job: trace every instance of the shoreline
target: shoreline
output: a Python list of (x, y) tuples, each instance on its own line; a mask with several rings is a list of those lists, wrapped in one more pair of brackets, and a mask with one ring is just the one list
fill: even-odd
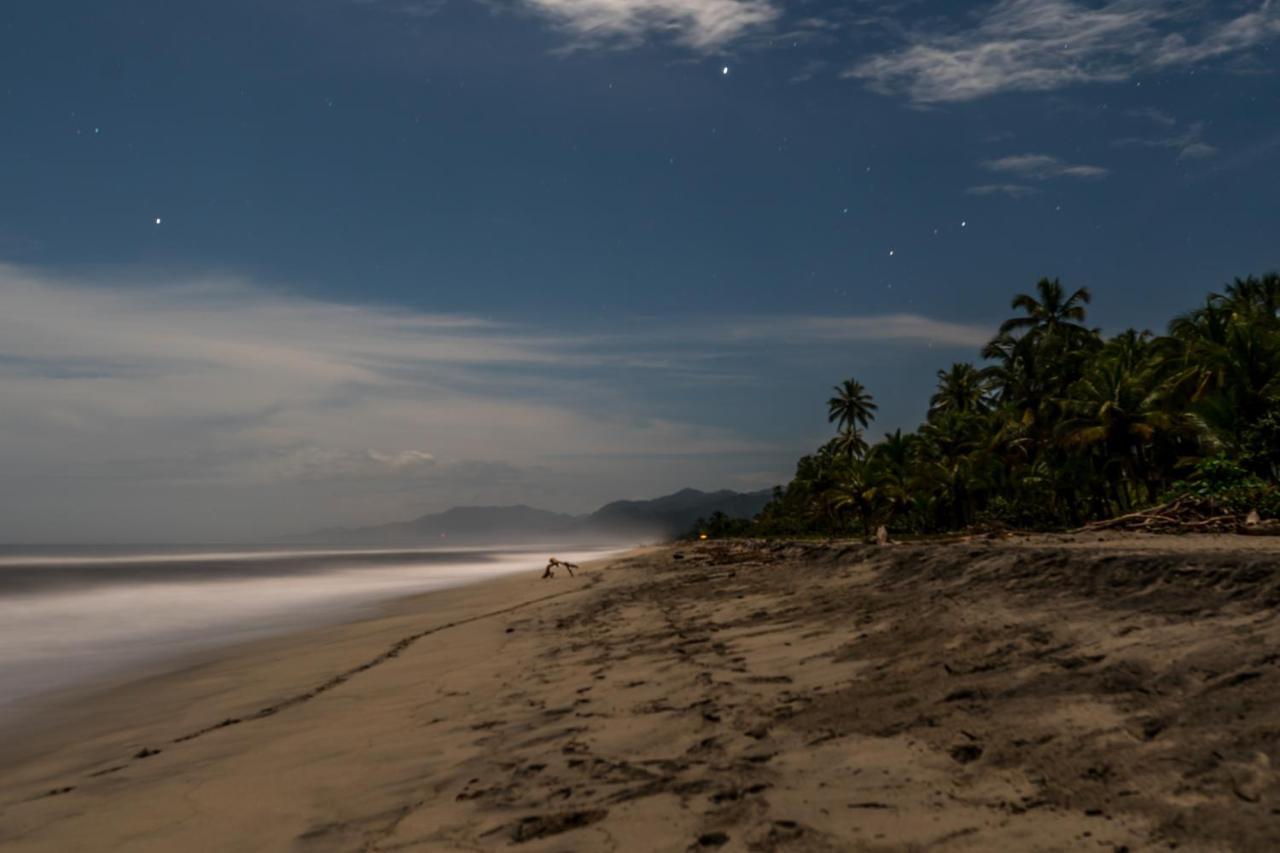
[[(94, 637), (103, 636), (102, 621), (92, 627), (98, 632), (53, 634), (50, 638), (66, 649), (75, 666), (59, 671), (63, 663), (31, 637), (9, 632), (14, 654), (26, 644), (37, 655), (31, 663), (15, 658), (17, 675), (24, 675), (23, 666), (49, 685), (25, 690), (21, 677), (0, 701), (0, 735), (23, 730), (53, 709), (72, 705), (115, 687), (215, 662), (244, 648), (383, 617), (402, 602), (448, 590), (538, 571), (538, 553), (524, 549), (476, 549), (487, 561), (474, 565), (440, 560), (442, 551), (355, 550), (228, 553), (230, 557), (252, 557), (267, 561), (302, 558), (392, 556), (429, 559), (418, 572), (413, 565), (390, 567), (400, 575), (389, 575), (381, 565), (339, 565), (336, 569), (255, 575), (233, 570), (225, 576), (210, 573), (186, 582), (181, 577), (158, 586), (166, 591), (156, 600), (149, 585), (130, 587), (127, 579), (81, 589), (54, 586), (37, 597), (31, 613), (19, 613), (18, 625), (39, 623), (35, 616), (50, 601), (55, 617), (66, 623), (65, 611), (92, 599), (100, 589), (126, 620), (137, 610), (144, 620), (157, 605), (165, 613), (182, 613), (189, 602), (197, 605), (194, 618), (190, 614), (179, 632), (172, 621), (150, 634), (107, 631), (110, 652), (94, 651)], [(177, 552), (158, 556), (90, 556), (75, 564), (207, 563), (214, 554)], [(626, 551), (618, 548), (572, 555), (579, 559), (598, 560)], [(221, 611), (204, 608), (192, 595), (224, 600)], [(25, 569), (44, 560), (26, 556), (13, 559)], [(55, 568), (68, 562), (67, 556), (46, 558)], [(42, 676), (36, 665), (43, 661), (53, 667)], [(442, 555), (454, 558), (467, 552), (451, 549)], [(280, 587), (281, 583), (295, 583), (296, 591)], [(63, 640), (66, 636), (79, 636), (75, 644)]]
[[(260, 686), (268, 699), (262, 707), (299, 695), (378, 656), (379, 643), (390, 649), (399, 641), (419, 633), (411, 627), (440, 613), (462, 614), (457, 618), (467, 619), (487, 601), (511, 599), (520, 607), (538, 600), (537, 595), (525, 602), (526, 586), (538, 594), (548, 590), (531, 585), (542, 569), (531, 566), (528, 570), (366, 602), (343, 614), (333, 613), (330, 619), (289, 628), (259, 638), (233, 641), (113, 670), (98, 680), (46, 692), (20, 701), (19, 708), (0, 724), (0, 766), (25, 761), (49, 746), (59, 747), (56, 729), (86, 726), (85, 715), (97, 715), (100, 708), (118, 709), (140, 696), (166, 703), (171, 692), (189, 702), (225, 702), (228, 709), (252, 717), (254, 700), (231, 683), (232, 675), (273, 660), (303, 665), (296, 670), (273, 673), (279, 679)], [(584, 568), (596, 568), (614, 559), (647, 550), (638, 546), (585, 562)], [(198, 683), (202, 688), (189, 693), (184, 689)]]
[(577, 578), (521, 575), (399, 600), (375, 618), (257, 643), (220, 659), (94, 696), (28, 739), (0, 783), (0, 846), (19, 851), (131, 850), (754, 850), (800, 851), (942, 849), (1273, 849), (1279, 842), (1280, 779), (1270, 764), (1280, 717), (1280, 542), (1234, 537), (1098, 536), (1033, 537), (879, 548), (858, 543), (720, 542), (642, 549), (586, 565)]

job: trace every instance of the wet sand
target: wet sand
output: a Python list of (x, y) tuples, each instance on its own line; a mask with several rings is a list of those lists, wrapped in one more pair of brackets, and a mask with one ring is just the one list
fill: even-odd
[(547, 581), (529, 574), (404, 600), (377, 618), (242, 647), (171, 674), (63, 700), (0, 742), (0, 847), (8, 850), (922, 850), (1280, 850), (1280, 640), (1280, 541), (1232, 537), (1111, 536), (1022, 538), (879, 548), (857, 544), (716, 543), (639, 552)]

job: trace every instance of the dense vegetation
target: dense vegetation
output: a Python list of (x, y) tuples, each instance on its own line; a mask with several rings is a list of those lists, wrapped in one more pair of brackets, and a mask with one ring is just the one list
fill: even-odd
[(926, 420), (914, 433), (893, 432), (871, 445), (866, 438), (877, 409), (871, 394), (856, 379), (843, 382), (827, 404), (838, 435), (798, 463), (794, 478), (751, 523), (717, 516), (706, 523), (709, 535), (867, 532), (882, 524), (897, 532), (930, 533), (991, 524), (1040, 530), (1074, 527), (1187, 493), (1202, 495), (1241, 511), (1255, 509), (1268, 518), (1280, 513), (1280, 274), (1238, 280), (1170, 323), (1165, 336), (1129, 330), (1108, 338), (1084, 324), (1091, 293), (1083, 288), (1068, 293), (1057, 280), (1040, 280), (1033, 294), (1018, 294), (1011, 303), (1015, 313), (980, 353), (984, 364), (958, 363), (940, 372)]

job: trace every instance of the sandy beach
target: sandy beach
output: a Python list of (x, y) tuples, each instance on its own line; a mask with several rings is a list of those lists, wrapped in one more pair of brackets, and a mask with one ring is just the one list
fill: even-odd
[(151, 850), (914, 850), (1265, 850), (1280, 847), (1280, 785), (1272, 768), (1280, 724), (1279, 542), (1250, 537), (1113, 536), (992, 539), (883, 548), (839, 543), (715, 543), (640, 551), (546, 581), (530, 573), (406, 599), (374, 618), (243, 646), (175, 672), (59, 700), (0, 739), (0, 844), (6, 851)]

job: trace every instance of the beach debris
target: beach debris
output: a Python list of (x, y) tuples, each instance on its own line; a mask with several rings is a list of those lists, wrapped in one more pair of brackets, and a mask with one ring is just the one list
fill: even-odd
[(1235, 532), (1252, 535), (1280, 535), (1280, 521), (1263, 521), (1255, 509), (1243, 516), (1222, 506), (1213, 499), (1194, 495), (1182, 495), (1172, 501), (1111, 518), (1093, 522), (1075, 532), (1081, 533), (1114, 530), (1160, 533), (1228, 533)]
[(566, 569), (572, 577), (574, 574), (573, 570), (580, 567), (578, 565), (560, 560), (554, 557), (550, 557), (541, 579), (549, 579), (554, 578), (554, 568), (561, 567)]

